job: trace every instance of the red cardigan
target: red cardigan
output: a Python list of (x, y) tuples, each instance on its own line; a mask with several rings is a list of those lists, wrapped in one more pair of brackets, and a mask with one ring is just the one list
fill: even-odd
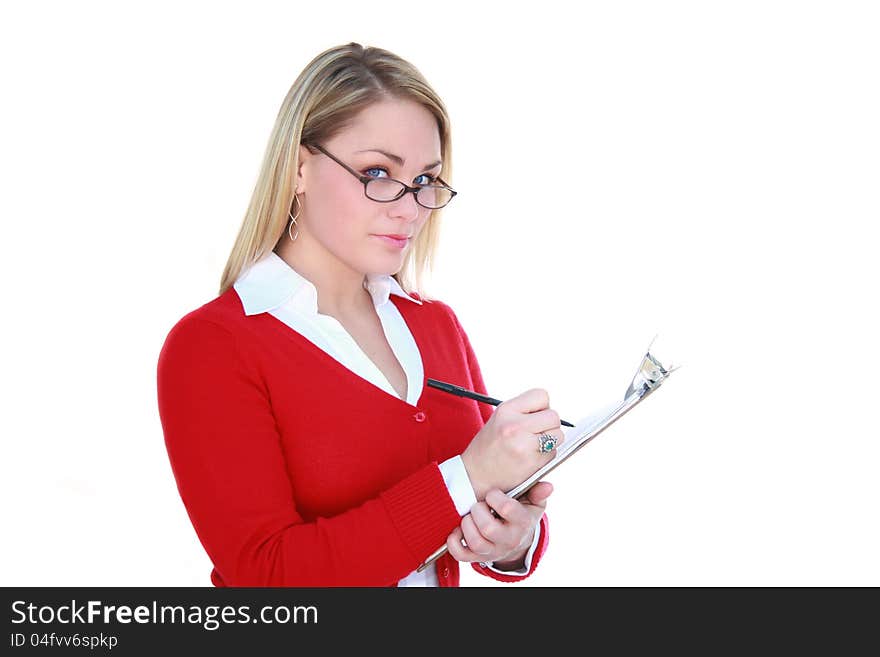
[[(246, 317), (238, 294), (232, 289), (183, 317), (169, 332), (159, 356), (157, 374), (159, 411), (172, 470), (183, 502), (197, 534), (213, 564), (211, 580), (215, 586), (394, 586), (442, 544), (461, 521), (436, 465), (461, 452), (491, 414), (492, 408), (425, 386), (416, 407), (386, 393), (354, 373), (268, 312)], [(469, 341), (452, 310), (439, 300), (414, 304), (391, 296), (418, 345), (426, 375), (485, 393), (482, 377)], [(435, 563), (441, 587), (459, 585), (459, 563), (447, 554)], [(546, 515), (541, 520), (541, 538), (530, 565), (533, 572), (547, 546), (548, 529)], [(526, 576), (504, 576), (474, 564), (476, 570), (502, 581), (518, 581)]]

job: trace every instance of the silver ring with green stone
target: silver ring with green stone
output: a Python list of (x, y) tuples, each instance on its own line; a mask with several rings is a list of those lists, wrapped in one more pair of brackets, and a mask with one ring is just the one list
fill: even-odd
[(538, 434), (539, 449), (540, 453), (545, 454), (553, 451), (557, 445), (558, 439), (550, 434), (544, 433)]

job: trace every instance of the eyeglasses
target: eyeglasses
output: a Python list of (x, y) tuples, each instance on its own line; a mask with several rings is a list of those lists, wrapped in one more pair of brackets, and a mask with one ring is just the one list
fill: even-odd
[(440, 184), (431, 184), (414, 187), (409, 186), (402, 182), (391, 178), (378, 178), (362, 175), (341, 161), (317, 144), (310, 144), (315, 148), (344, 168), (358, 179), (363, 184), (366, 197), (374, 201), (384, 203), (392, 202), (401, 198), (406, 194), (411, 192), (419, 205), (428, 209), (439, 209), (448, 204), (457, 193), (452, 189), (440, 178), (435, 178)]

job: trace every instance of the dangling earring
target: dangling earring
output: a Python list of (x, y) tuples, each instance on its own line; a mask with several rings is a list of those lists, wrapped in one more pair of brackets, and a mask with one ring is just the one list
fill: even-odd
[(293, 202), (299, 205), (298, 211), (293, 217), (289, 211), (288, 215), (291, 220), (288, 226), (288, 234), (291, 241), (296, 241), (299, 235), (298, 227), (293, 233), (292, 231), (296, 226), (297, 219), (302, 215), (303, 204), (295, 194)]

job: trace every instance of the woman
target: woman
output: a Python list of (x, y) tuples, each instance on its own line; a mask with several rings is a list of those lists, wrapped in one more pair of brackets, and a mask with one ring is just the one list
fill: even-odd
[[(545, 390), (530, 390), (494, 408), (424, 385), (428, 377), (485, 392), (478, 364), (465, 333), (451, 309), (441, 301), (422, 299), (414, 290), (431, 258), (437, 236), (439, 209), (452, 200), (449, 120), (441, 101), (414, 66), (387, 51), (351, 44), (321, 52), (299, 75), (281, 107), (248, 211), (224, 272), (218, 297), (183, 317), (168, 334), (158, 362), (158, 401), (167, 449), (182, 501), (214, 566), (211, 576), (214, 586), (458, 586), (459, 560), (500, 581), (516, 581), (531, 574), (546, 549), (548, 534), (544, 511), (552, 486), (542, 482), (520, 501), (503, 495), (552, 457), (552, 446), (564, 437)], [(444, 543), (449, 551), (424, 569), (417, 568)]]

